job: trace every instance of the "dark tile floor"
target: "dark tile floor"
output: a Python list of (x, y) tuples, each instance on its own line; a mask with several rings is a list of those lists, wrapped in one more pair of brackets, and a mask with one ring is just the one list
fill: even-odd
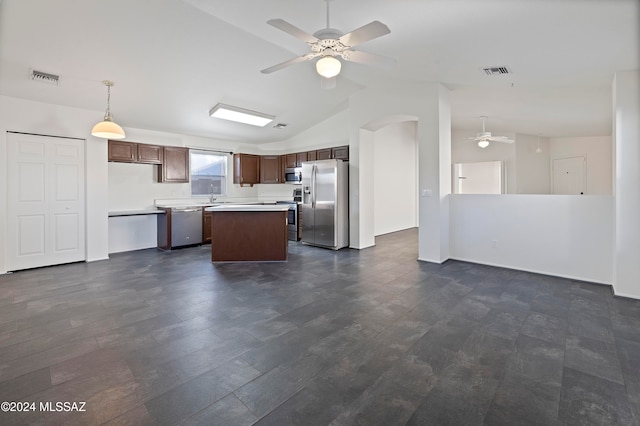
[[(417, 262), (417, 230), (409, 230), (376, 238), (377, 247), (359, 251), (345, 249), (337, 252), (291, 243), (288, 263), (211, 264), (208, 246), (165, 253), (153, 249), (114, 255), (108, 261), (57, 266), (0, 276), (0, 401), (35, 402), (35, 411), (0, 413), (0, 424), (55, 424), (350, 425), (524, 425), (627, 425), (640, 423), (640, 302), (612, 297), (610, 287), (455, 261), (440, 265)], [(84, 412), (54, 412), (56, 402), (86, 402)], [(54, 403), (43, 411), (39, 403)]]

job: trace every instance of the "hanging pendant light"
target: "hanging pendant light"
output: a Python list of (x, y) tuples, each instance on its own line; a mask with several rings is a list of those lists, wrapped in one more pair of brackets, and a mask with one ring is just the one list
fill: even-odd
[(542, 150), (540, 146), (540, 135), (538, 135), (538, 142), (537, 149), (535, 151), (536, 154), (538, 154), (542, 153)]
[(108, 139), (122, 139), (126, 137), (125, 133), (121, 126), (115, 123), (110, 112), (110, 87), (114, 85), (113, 81), (104, 80), (103, 83), (107, 88), (108, 92), (106, 113), (102, 122), (98, 123), (92, 128), (91, 135), (96, 137)]

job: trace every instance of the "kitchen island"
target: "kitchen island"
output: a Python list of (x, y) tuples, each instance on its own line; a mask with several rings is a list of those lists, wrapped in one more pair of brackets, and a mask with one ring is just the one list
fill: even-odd
[(288, 205), (257, 205), (226, 204), (207, 208), (204, 211), (212, 212), (211, 229), (212, 233), (211, 258), (213, 262), (271, 261), (286, 261), (288, 253), (288, 229), (287, 225)]

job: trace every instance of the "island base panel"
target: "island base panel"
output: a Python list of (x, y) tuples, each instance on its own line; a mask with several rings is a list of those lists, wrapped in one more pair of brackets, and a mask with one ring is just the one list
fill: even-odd
[(237, 261), (286, 261), (288, 252), (287, 212), (279, 211), (273, 212), (224, 211), (212, 213), (212, 261), (216, 262)]

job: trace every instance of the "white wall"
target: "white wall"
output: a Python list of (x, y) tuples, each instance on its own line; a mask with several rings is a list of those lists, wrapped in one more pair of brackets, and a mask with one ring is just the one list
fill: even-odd
[(449, 91), (438, 83), (365, 89), (351, 96), (349, 106), (350, 186), (350, 247), (365, 248), (374, 244), (373, 132), (395, 121), (417, 120), (417, 133), (419, 156), (418, 189), (432, 195), (419, 197), (419, 259), (441, 263), (449, 257), (449, 216), (447, 195), (451, 192), (451, 129)]
[(617, 72), (613, 84), (614, 98), (613, 102), (615, 158), (615, 210), (614, 235), (615, 247), (613, 256), (614, 268), (614, 290), (617, 295), (640, 298), (640, 157), (640, 71)]
[(292, 152), (299, 152), (331, 147), (349, 145), (349, 117), (348, 110), (344, 109), (331, 116), (312, 127), (302, 132), (287, 140), (268, 144), (264, 144), (259, 147), (261, 153), (270, 154), (276, 154)]
[(609, 196), (518, 195), (452, 195), (450, 207), (451, 215), (451, 258), (456, 259), (600, 283), (611, 284), (613, 271), (612, 259), (613, 241), (611, 230), (613, 222), (613, 199)]
[(374, 235), (380, 235), (417, 226), (417, 145), (416, 122), (409, 121), (391, 124), (376, 131), (373, 135), (374, 203)]
[[(515, 193), (520, 194), (550, 194), (551, 190), (550, 163), (550, 144), (548, 138), (523, 134), (516, 134), (515, 141), (516, 156), (515, 171), (516, 176)], [(538, 141), (542, 152), (536, 153), (538, 146)]]
[(610, 136), (595, 136), (593, 137), (550, 138), (549, 146), (550, 148), (550, 160), (582, 156), (586, 157), (586, 195), (612, 195), (612, 181), (613, 177), (612, 168), (612, 144)]

